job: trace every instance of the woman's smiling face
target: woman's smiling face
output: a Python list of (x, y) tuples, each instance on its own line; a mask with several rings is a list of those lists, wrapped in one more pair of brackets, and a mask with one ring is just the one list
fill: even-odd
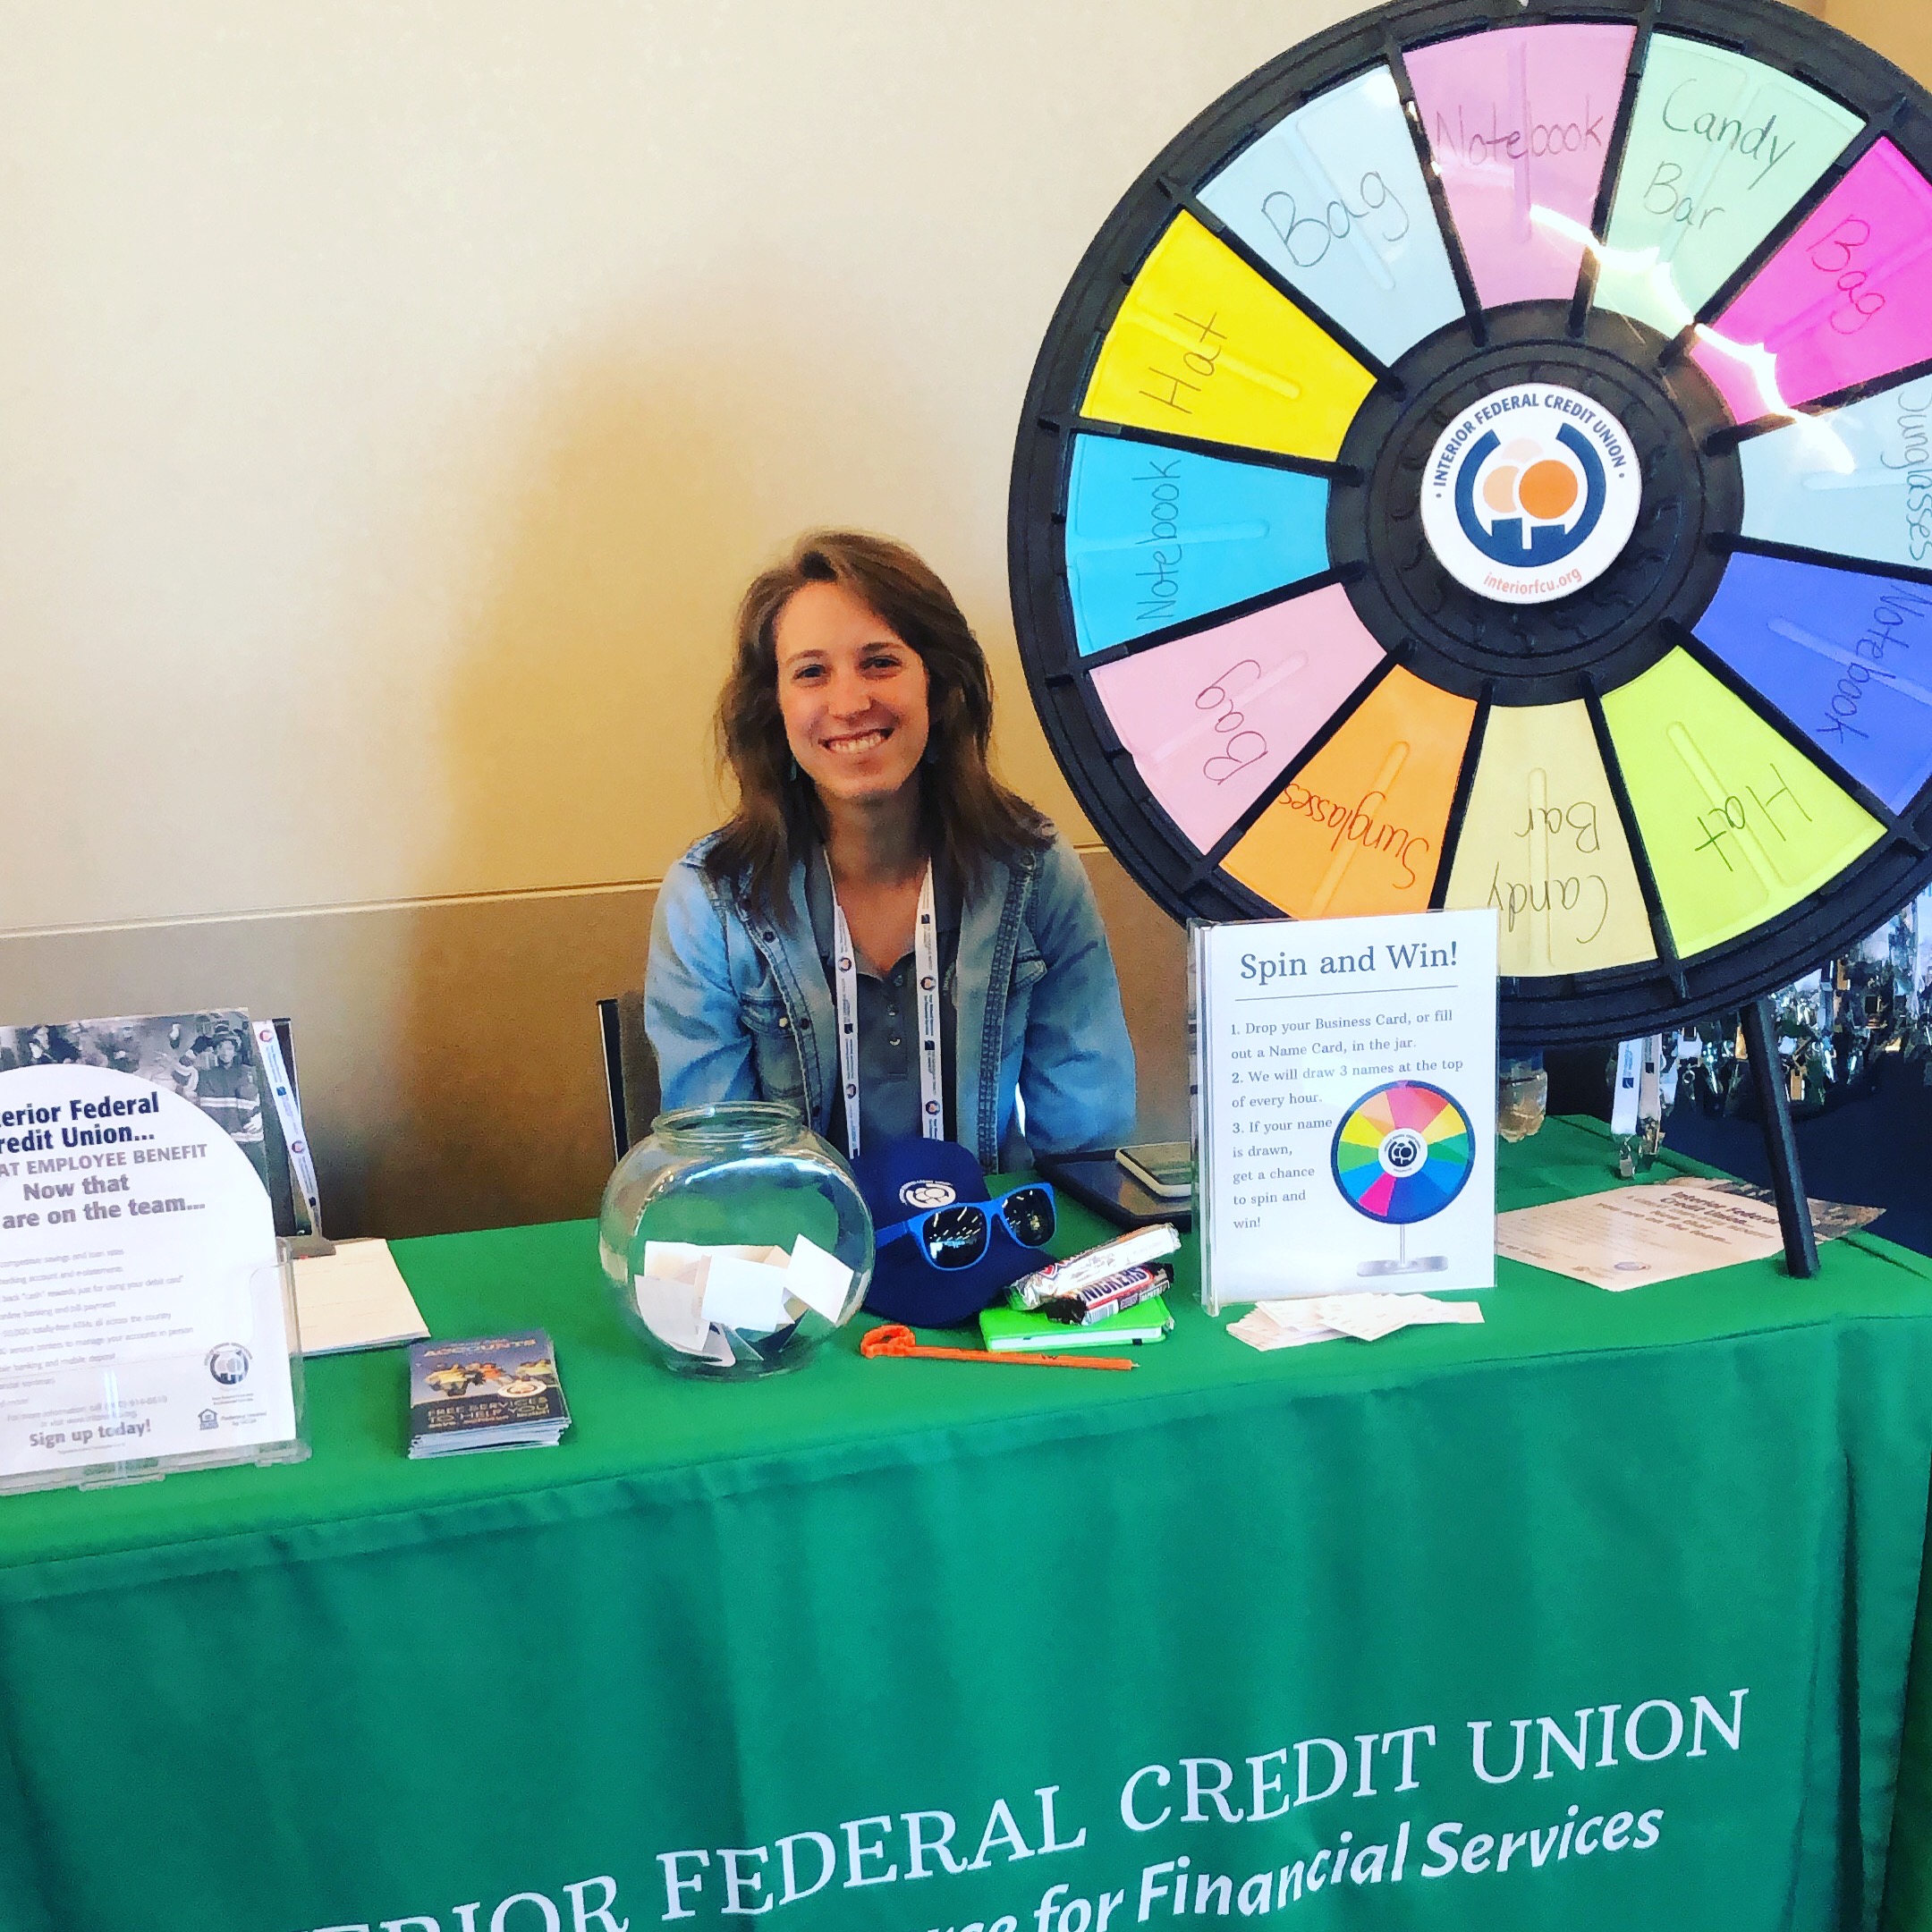
[(790, 750), (826, 801), (862, 802), (894, 796), (915, 775), (928, 741), (928, 678), (921, 658), (857, 596), (839, 583), (811, 581), (788, 598), (774, 624), (778, 698)]

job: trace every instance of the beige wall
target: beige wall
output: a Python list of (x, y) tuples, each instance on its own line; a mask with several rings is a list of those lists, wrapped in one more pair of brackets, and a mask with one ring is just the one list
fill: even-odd
[(0, 761), (0, 824), (38, 827), (0, 857), (0, 932), (651, 880), (714, 817), (704, 734), (730, 608), (748, 575), (803, 524), (848, 521), (896, 531), (928, 553), (982, 628), (1004, 694), (1004, 758), (1021, 788), (1081, 830), (1021, 694), (1004, 593), (1004, 487), (1024, 383), (1050, 309), (1098, 221), (1163, 141), (1225, 85), (1346, 8), (1346, 0), (1208, 5), (1165, 0), (337, 0), (320, 7), (230, 0), (68, 0), (8, 8), (0, 82), (0, 607), (11, 716), (32, 723)]
[(1809, 10), (1819, 13), (1832, 24), (1863, 41), (1924, 83), (1932, 84), (1932, 5), (1926, 0), (1826, 0), (1824, 4)]

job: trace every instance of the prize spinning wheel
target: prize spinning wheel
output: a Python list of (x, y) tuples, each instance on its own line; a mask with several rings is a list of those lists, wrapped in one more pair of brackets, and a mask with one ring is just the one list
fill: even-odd
[(1751, 999), (1872, 929), (1932, 874), (1932, 99), (1895, 69), (1842, 34), (1769, 0), (1411, 1), (1367, 13), (1285, 54), (1200, 115), (1131, 190), (1090, 248), (1054, 318), (1035, 370), (1015, 459), (1010, 547), (1021, 655), (1050, 741), (1084, 808), (1131, 874), (1177, 918), (1310, 917), (1492, 905), (1499, 911), (1504, 1038), (1560, 1043), (1630, 1035)]

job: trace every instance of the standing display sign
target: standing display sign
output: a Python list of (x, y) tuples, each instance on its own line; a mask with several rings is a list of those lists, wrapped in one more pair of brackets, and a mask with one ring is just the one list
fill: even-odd
[(305, 1458), (292, 1282), (257, 1158), (261, 1104), (247, 1048), (247, 1014), (0, 1029), (0, 1492), (155, 1478), (174, 1470)]
[(1191, 928), (1195, 1055), (1195, 1116), (1204, 1301), (1210, 1310), (1252, 1301), (1405, 1286), (1427, 1290), (1484, 1288), (1494, 1284), (1496, 919), (1487, 911), (1314, 921), (1262, 921)]

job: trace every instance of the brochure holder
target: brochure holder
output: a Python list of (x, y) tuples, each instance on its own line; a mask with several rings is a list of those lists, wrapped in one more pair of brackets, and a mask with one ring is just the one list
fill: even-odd
[(1197, 1188), (1203, 1303), (1211, 1313), (1241, 1302), (1373, 1291), (1392, 1277), (1416, 1277), (1433, 1292), (1490, 1287), (1494, 1281), (1496, 917), (1487, 910), (1314, 921), (1191, 922), (1190, 971)]
[(308, 1455), (291, 1240), (277, 1233), (267, 1146), (260, 1081), (250, 1062), (248, 1014), (230, 1011), (0, 1028), (0, 1496), (56, 1487), (94, 1487), (156, 1479), (175, 1470), (301, 1460)]
[(155, 1482), (172, 1473), (239, 1465), (267, 1466), (308, 1460), (312, 1452), (306, 1428), (305, 1385), (297, 1318), (292, 1243), (278, 1238), (275, 1269), (258, 1271), (250, 1283), (251, 1293), (259, 1290), (261, 1274), (273, 1273), (282, 1304), (294, 1427), (286, 1440), (157, 1456), (120, 1455), (93, 1462), (12, 1476), (0, 1475), (0, 1496), (63, 1487), (95, 1489)]

